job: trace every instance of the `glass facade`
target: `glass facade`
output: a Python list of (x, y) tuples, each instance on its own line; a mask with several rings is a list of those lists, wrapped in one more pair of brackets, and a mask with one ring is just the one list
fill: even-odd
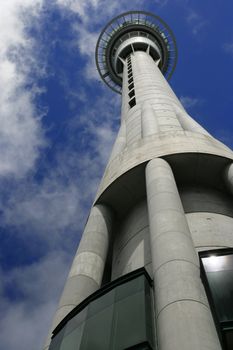
[(212, 251), (201, 254), (201, 259), (204, 276), (204, 283), (205, 285), (216, 324), (224, 349), (229, 350), (233, 350), (233, 250), (223, 250)]
[(104, 288), (103, 292), (100, 291), (83, 309), (75, 314), (72, 318), (68, 319), (64, 326), (54, 335), (49, 350), (100, 350), (149, 349), (154, 349), (153, 342), (152, 308), (151, 297), (152, 292), (149, 279), (143, 272), (132, 279), (132, 272), (129, 280), (120, 278), (119, 283), (116, 281), (112, 282), (113, 288), (111, 288), (111, 284)]

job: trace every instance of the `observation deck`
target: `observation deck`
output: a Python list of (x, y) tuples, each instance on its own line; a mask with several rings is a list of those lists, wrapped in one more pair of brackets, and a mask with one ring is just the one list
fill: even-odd
[(177, 47), (175, 38), (173, 32), (165, 22), (159, 17), (151, 13), (142, 11), (130, 11), (122, 14), (111, 20), (103, 29), (99, 37), (96, 48), (96, 62), (97, 68), (102, 79), (114, 92), (121, 93), (122, 85), (122, 77), (124, 62), (128, 55), (139, 50), (147, 52), (157, 63), (164, 76), (168, 79), (172, 76), (177, 62)]

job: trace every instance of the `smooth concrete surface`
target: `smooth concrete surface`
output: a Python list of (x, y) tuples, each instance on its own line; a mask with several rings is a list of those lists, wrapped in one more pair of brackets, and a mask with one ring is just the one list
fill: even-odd
[(233, 247), (233, 218), (225, 215), (208, 212), (194, 212), (192, 213), (186, 213), (186, 216), (191, 233), (195, 248), (199, 251), (203, 250), (218, 249), (230, 247)]
[[(156, 321), (158, 329), (158, 338), (159, 350), (186, 350), (188, 345), (189, 350), (207, 349), (210, 350), (220, 350), (221, 348), (214, 324), (212, 318), (205, 292), (200, 277), (199, 262), (192, 239), (187, 220), (183, 208), (174, 177), (171, 169), (169, 165), (165, 160), (157, 158), (150, 161), (146, 167), (146, 181), (148, 208), (150, 239), (151, 243), (152, 265), (155, 293)], [(179, 335), (179, 339), (174, 338)]]
[(141, 131), (143, 139), (144, 137), (152, 135), (159, 132), (159, 127), (156, 114), (151, 105), (149, 102), (145, 101), (142, 105), (141, 114)]
[[(101, 205), (97, 205), (92, 208), (82, 237), (76, 254), (73, 261), (57, 310), (54, 317), (51, 329), (51, 332), (69, 312), (91, 294), (97, 290), (101, 285), (108, 251), (110, 238), (112, 227), (112, 215), (111, 211), (108, 207)], [(50, 333), (44, 349), (47, 349), (50, 343), (51, 333)]]
[(233, 161), (233, 152), (227, 147), (215, 139), (202, 134), (185, 131), (178, 131), (176, 132), (168, 132), (155, 134), (141, 139), (132, 144), (127, 146), (116, 158), (111, 158), (100, 184), (96, 198), (97, 199), (106, 189), (111, 184), (122, 175), (134, 167), (135, 167), (154, 158), (182, 154), (196, 154), (226, 158), (229, 162)]
[(158, 349), (161, 350), (179, 350), (220, 350), (221, 348), (216, 337), (214, 330), (215, 326), (212, 319), (210, 319), (209, 310), (204, 304), (189, 300), (182, 300), (174, 303), (170, 304), (160, 313), (158, 321), (158, 327), (157, 331), (159, 335), (159, 340)]
[(147, 204), (145, 200), (140, 203), (132, 207), (131, 211), (127, 214), (126, 218), (122, 221), (118, 228), (115, 232), (115, 236), (113, 249), (112, 270), (112, 280), (113, 280), (125, 274), (142, 267), (149, 265), (151, 262), (151, 258), (149, 238)]
[(213, 189), (214, 188), (199, 186), (185, 186), (180, 188), (180, 194), (185, 213), (198, 212), (207, 212), (225, 215), (233, 218), (233, 197), (222, 191)]

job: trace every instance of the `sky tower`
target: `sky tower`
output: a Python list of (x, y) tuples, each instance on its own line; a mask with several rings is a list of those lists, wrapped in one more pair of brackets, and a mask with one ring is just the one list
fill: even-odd
[(233, 348), (233, 168), (233, 151), (215, 139), (187, 113), (167, 82), (175, 69), (177, 58), (176, 42), (173, 33), (164, 21), (153, 14), (140, 11), (131, 11), (117, 16), (105, 26), (97, 42), (96, 53), (97, 68), (103, 81), (115, 92), (122, 94), (121, 125), (109, 161), (102, 179), (64, 288), (52, 325), (52, 335), (44, 349), (55, 350), (115, 350), (138, 349), (175, 350), (229, 350)]

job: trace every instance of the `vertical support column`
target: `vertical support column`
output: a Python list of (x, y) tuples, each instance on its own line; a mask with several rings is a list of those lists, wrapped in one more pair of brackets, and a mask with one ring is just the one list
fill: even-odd
[[(109, 244), (112, 222), (112, 215), (110, 211), (106, 206), (101, 205), (97, 205), (92, 208), (81, 240), (67, 279), (53, 322), (51, 332), (69, 312), (91, 294), (97, 290), (101, 285)], [(48, 349), (50, 341), (51, 334), (50, 334), (46, 345), (44, 349)]]
[(224, 175), (225, 182), (228, 188), (232, 195), (233, 193), (233, 164), (231, 164), (227, 166), (225, 170)]
[(150, 161), (146, 168), (146, 181), (150, 234), (151, 243), (152, 263), (155, 291), (156, 319), (159, 348), (159, 350), (208, 350), (220, 350), (221, 348), (213, 321), (209, 306), (200, 277), (199, 264), (198, 259), (193, 244), (183, 208), (172, 171), (169, 165), (165, 160), (157, 158)]

